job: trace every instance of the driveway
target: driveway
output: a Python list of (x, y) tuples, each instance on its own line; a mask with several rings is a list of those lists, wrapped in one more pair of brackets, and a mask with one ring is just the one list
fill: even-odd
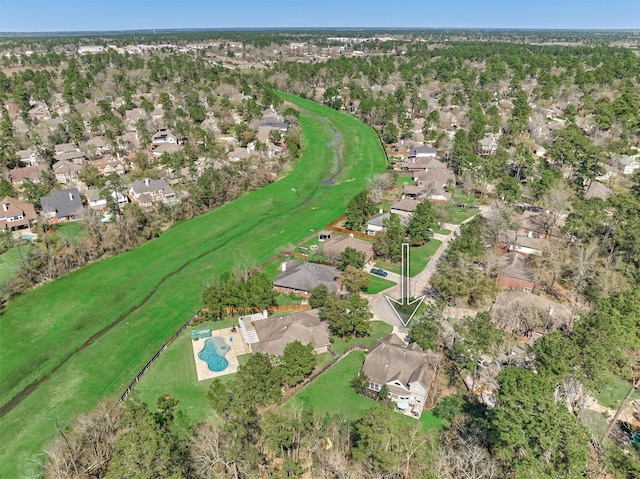
[[(408, 327), (404, 327), (386, 298), (386, 294), (393, 298), (400, 299), (401, 295), (400, 284), (400, 275), (389, 272), (387, 278), (398, 283), (398, 284), (376, 295), (366, 295), (372, 309), (374, 316), (373, 320), (379, 320), (384, 321), (393, 326), (393, 332), (404, 338), (408, 333)], [(455, 236), (459, 230), (461, 225), (443, 224), (441, 227), (451, 231), (448, 235), (442, 235), (438, 234), (434, 235), (434, 239), (439, 239), (442, 243), (423, 270), (411, 278), (410, 284), (411, 294), (414, 296), (420, 296), (424, 290), (430, 286), (430, 280), (437, 267), (439, 260), (446, 251), (450, 242)], [(449, 323), (442, 325), (445, 330), (453, 329)], [(472, 220), (475, 215), (460, 223), (464, 224)]]

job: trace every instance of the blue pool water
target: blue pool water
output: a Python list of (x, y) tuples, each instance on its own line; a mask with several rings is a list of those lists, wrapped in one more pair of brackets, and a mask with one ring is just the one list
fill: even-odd
[(214, 372), (220, 372), (227, 368), (228, 362), (224, 356), (226, 355), (230, 348), (221, 337), (213, 337), (205, 339), (205, 344), (198, 357), (206, 362), (210, 370)]

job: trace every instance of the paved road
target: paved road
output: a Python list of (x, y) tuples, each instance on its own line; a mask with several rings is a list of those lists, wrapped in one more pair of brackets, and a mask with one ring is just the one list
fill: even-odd
[[(366, 295), (371, 307), (374, 315), (374, 320), (382, 320), (393, 326), (393, 332), (404, 338), (408, 335), (408, 328), (403, 325), (386, 298), (387, 295), (400, 300), (401, 293), (399, 284), (376, 295)], [(437, 267), (438, 262), (448, 247), (450, 242), (459, 230), (461, 225), (444, 224), (441, 226), (451, 232), (447, 235), (434, 234), (434, 239), (439, 239), (442, 243), (425, 268), (411, 279), (410, 287), (412, 296), (420, 296), (424, 290), (430, 286), (430, 280)], [(444, 320), (442, 326), (446, 333), (453, 334), (453, 327)], [(387, 279), (400, 283), (400, 275), (389, 272)], [(464, 221), (462, 224), (469, 223), (476, 215)]]

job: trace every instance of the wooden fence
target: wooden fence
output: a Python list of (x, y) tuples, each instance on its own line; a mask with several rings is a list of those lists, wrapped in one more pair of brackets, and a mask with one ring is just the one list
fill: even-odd
[(361, 345), (352, 345), (340, 355), (336, 355), (333, 351), (329, 351), (334, 355), (334, 358), (331, 362), (324, 366), (319, 370), (314, 372), (301, 383), (298, 385), (285, 391), (281, 400), (277, 403), (266, 408), (268, 410), (274, 409), (280, 406), (292, 398), (313, 382), (330, 368), (336, 364), (354, 350), (366, 350), (367, 348)]
[(151, 366), (177, 337), (196, 319), (198, 318), (200, 311), (195, 314), (175, 332), (169, 339), (155, 354), (142, 369), (128, 386), (121, 396), (117, 404), (119, 404), (123, 402)]
[(340, 233), (348, 235), (352, 235), (355, 237), (368, 240), (370, 241), (372, 238), (371, 236), (364, 233), (350, 230), (336, 226), (339, 223), (344, 220), (347, 216), (342, 216), (336, 220), (335, 220), (327, 225), (326, 229)]

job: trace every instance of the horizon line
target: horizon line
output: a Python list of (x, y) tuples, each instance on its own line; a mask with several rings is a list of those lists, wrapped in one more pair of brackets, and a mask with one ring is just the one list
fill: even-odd
[(217, 31), (228, 32), (269, 31), (273, 32), (300, 31), (388, 31), (392, 32), (411, 31), (501, 31), (524, 32), (558, 32), (631, 33), (635, 34), (640, 33), (640, 27), (628, 28), (558, 28), (536, 27), (413, 27), (392, 27), (376, 26), (364, 27), (360, 26), (346, 27), (331, 27), (327, 26), (311, 27), (299, 27), (292, 26), (288, 27), (192, 27), (138, 28), (103, 30), (45, 30), (23, 31), (0, 31), (0, 36), (59, 35), (102, 35), (106, 34), (119, 35), (134, 33), (153, 33), (192, 32), (213, 32)]

